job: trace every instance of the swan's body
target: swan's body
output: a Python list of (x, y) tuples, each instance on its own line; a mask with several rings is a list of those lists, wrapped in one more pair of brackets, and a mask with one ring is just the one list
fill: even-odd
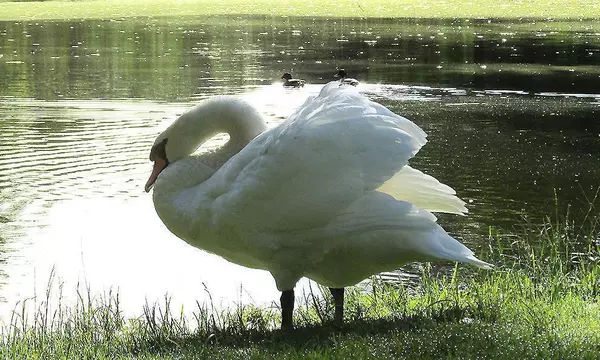
[[(290, 300), (293, 310), (293, 288), (300, 277), (308, 277), (332, 289), (337, 305), (341, 295), (343, 305), (343, 287), (355, 284), (371, 275), (396, 269), (411, 261), (441, 259), (466, 262), (482, 267), (490, 266), (475, 257), (469, 249), (448, 235), (436, 222), (436, 218), (428, 210), (461, 214), (466, 212), (464, 205), (451, 188), (407, 165), (408, 161), (426, 142), (426, 135), (417, 125), (359, 94), (353, 87), (341, 87), (335, 82), (326, 86), (319, 95), (306, 101), (295, 113), (277, 127), (267, 130), (259, 113), (248, 104), (231, 97), (219, 97), (209, 100), (185, 113), (157, 138), (150, 157), (155, 163), (155, 168), (146, 186), (147, 192), (154, 183), (153, 199), (158, 216), (174, 234), (194, 246), (218, 255), (234, 263), (271, 272), (282, 295), (283, 326), (291, 326)], [(219, 132), (229, 132), (230, 140), (222, 149), (206, 155), (190, 155), (203, 142)]]
[(346, 85), (357, 86), (361, 83), (359, 81), (353, 78), (349, 78), (346, 71), (343, 69), (339, 69), (337, 73), (333, 76), (340, 79), (339, 80), (340, 85)]
[(305, 80), (301, 79), (294, 79), (290, 73), (284, 73), (280, 79), (284, 79), (283, 86), (286, 87), (292, 87), (296, 88), (299, 87), (303, 87), (305, 84)]

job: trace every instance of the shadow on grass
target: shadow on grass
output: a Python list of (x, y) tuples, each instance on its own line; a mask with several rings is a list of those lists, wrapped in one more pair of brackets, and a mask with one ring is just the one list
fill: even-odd
[[(383, 318), (373, 318), (361, 315), (361, 311), (352, 310), (350, 316), (359, 316), (360, 318), (348, 320), (341, 326), (334, 324), (331, 319), (316, 320), (307, 316), (304, 312), (314, 310), (315, 306), (323, 307), (319, 312), (326, 312), (331, 309), (330, 299), (325, 298), (320, 304), (304, 305), (297, 317), (296, 322), (301, 324), (292, 330), (266, 329), (260, 330), (249, 328), (248, 323), (243, 321), (244, 315), (240, 313), (234, 315), (235, 321), (228, 320), (225, 326), (216, 326), (211, 329), (198, 329), (194, 332), (183, 336), (166, 337), (154, 336), (147, 338), (148, 342), (140, 348), (151, 348), (155, 351), (170, 353), (174, 351), (185, 349), (187, 351), (210, 348), (216, 350), (220, 348), (229, 350), (256, 347), (278, 351), (284, 349), (302, 352), (334, 347), (340, 339), (365, 338), (396, 336), (400, 333), (418, 332), (434, 330), (442, 325), (468, 327), (492, 326), (498, 316), (499, 308), (488, 308), (483, 311), (472, 304), (460, 305), (451, 300), (439, 300), (429, 306), (420, 309), (420, 314), (392, 314)], [(388, 284), (385, 292), (394, 291)], [(362, 296), (356, 294), (350, 296)]]

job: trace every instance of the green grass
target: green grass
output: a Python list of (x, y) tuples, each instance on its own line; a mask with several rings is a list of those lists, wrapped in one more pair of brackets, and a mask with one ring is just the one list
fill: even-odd
[(83, 290), (73, 307), (49, 304), (50, 297), (38, 304), (35, 316), (27, 316), (27, 306), (18, 307), (3, 332), (0, 344), (0, 358), (20, 359), (31, 358), (56, 359), (193, 359), (216, 358), (241, 359), (350, 359), (441, 359), (596, 359), (600, 349), (600, 234), (599, 219), (591, 216), (593, 208), (577, 223), (567, 216), (538, 226), (525, 223), (522, 229), (505, 234), (490, 230), (488, 242), (478, 255), (498, 266), (490, 272), (463, 266), (438, 271), (428, 264), (421, 264), (420, 276), (408, 281), (382, 281), (375, 278), (365, 286), (347, 289), (345, 326), (338, 328), (331, 325), (332, 303), (326, 291), (320, 296), (307, 295), (295, 312), (296, 331), (288, 333), (277, 330), (280, 315), (277, 309), (259, 308), (249, 304), (232, 309), (217, 311), (208, 304), (199, 304), (192, 318), (183, 317), (180, 309), (172, 309), (167, 297), (162, 305), (145, 306), (142, 316), (130, 320), (121, 314), (118, 295), (110, 293), (98, 298)]
[(285, 0), (276, 1), (264, 0), (143, 0), (139, 1), (103, 0), (25, 2), (24, 2), (1, 1), (2, 5), (0, 20), (13, 20), (84, 19), (139, 17), (217, 15), (241, 14), (248, 15), (334, 17), (419, 18), (501, 18), (516, 19), (520, 18), (563, 19), (596, 18), (600, 17), (600, 4), (595, 0), (572, 0), (558, 1), (536, 0), (479, 0), (475, 1), (457, 0), (357, 0), (307, 1)]

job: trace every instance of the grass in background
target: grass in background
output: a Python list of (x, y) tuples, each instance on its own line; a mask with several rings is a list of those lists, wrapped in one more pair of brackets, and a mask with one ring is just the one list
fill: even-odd
[(515, 19), (523, 18), (554, 19), (591, 19), (600, 17), (600, 4), (595, 0), (568, 0), (557, 2), (542, 0), (491, 0), (485, 1), (441, 0), (354, 0), (308, 1), (284, 0), (277, 1), (261, 0), (142, 0), (138, 1), (102, 0), (24, 2), (0, 1), (2, 8), (0, 20), (99, 19), (109, 19), (133, 17), (220, 15), (258, 15), (281, 16), (340, 17), (411, 18), (492, 18)]
[(140, 318), (127, 319), (121, 314), (117, 293), (95, 298), (86, 290), (81, 293), (75, 307), (69, 308), (60, 303), (51, 311), (49, 291), (29, 324), (26, 306), (19, 307), (3, 333), (0, 345), (0, 358), (20, 359), (31, 358), (59, 358), (88, 359), (120, 358), (159, 359), (247, 358), (266, 359), (343, 358), (378, 359), (417, 358), (424, 359), (483, 358), (504, 359), (595, 359), (600, 351), (600, 234), (599, 219), (591, 216), (591, 210), (578, 224), (567, 216), (538, 226), (526, 223), (515, 236), (490, 231), (487, 249), (480, 257), (498, 266), (492, 271), (473, 270), (469, 267), (458, 266), (452, 271), (435, 271), (431, 266), (423, 264), (417, 281), (381, 281), (375, 278), (367, 286), (348, 288), (346, 304), (346, 323), (341, 329), (331, 325), (332, 303), (327, 291), (318, 288), (306, 295), (295, 314), (296, 330), (288, 334), (278, 329), (280, 310), (244, 305), (223, 312), (199, 303), (193, 318), (186, 318), (170, 306), (168, 297), (162, 305), (146, 306)]

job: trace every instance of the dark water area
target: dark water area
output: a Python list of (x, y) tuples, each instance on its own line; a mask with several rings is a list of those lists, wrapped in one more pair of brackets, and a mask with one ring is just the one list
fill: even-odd
[[(570, 212), (574, 220), (599, 211), (589, 205), (600, 186), (600, 66), (600, 26), (590, 21), (547, 21), (342, 19), (259, 17), (164, 18), (49, 22), (0, 22), (0, 290), (0, 303), (10, 304), (44, 288), (50, 272), (61, 274), (67, 282), (78, 283), (82, 278), (101, 289), (112, 286), (125, 290), (123, 306), (139, 310), (145, 298), (161, 297), (169, 291), (192, 303), (204, 294), (201, 283), (226, 299), (238, 299), (240, 282), (252, 293), (252, 301), (277, 299), (270, 275), (240, 268), (186, 246), (166, 231), (154, 213), (150, 196), (141, 191), (149, 171), (148, 152), (154, 137), (181, 113), (204, 98), (219, 94), (238, 94), (255, 105), (272, 127), (290, 115), (308, 96), (316, 94), (340, 67), (361, 81), (361, 92), (412, 120), (428, 132), (429, 142), (410, 163), (454, 188), (468, 204), (469, 216), (440, 216), (440, 224), (474, 248), (486, 247), (489, 226), (509, 233), (526, 221), (541, 223), (545, 217)], [(284, 90), (278, 82), (284, 71), (306, 80), (308, 85), (300, 90)], [(220, 136), (206, 146), (220, 146), (226, 139)], [(189, 274), (194, 273), (195, 284), (190, 287)]]
[(0, 95), (46, 99), (75, 98), (137, 98), (161, 100), (186, 99), (205, 92), (220, 92), (246, 86), (271, 84), (285, 69), (312, 82), (331, 80), (332, 69), (343, 66), (353, 76), (369, 83), (398, 84), (464, 88), (470, 90), (517, 90), (533, 94), (543, 92), (596, 94), (598, 90), (600, 51), (599, 27), (593, 22), (512, 22), (485, 20), (460, 20), (452, 21), (430, 20), (273, 18), (256, 17), (168, 18), (159, 19), (115, 20), (70, 22), (29, 22), (3, 23), (0, 38), (3, 55), (1, 66)]

